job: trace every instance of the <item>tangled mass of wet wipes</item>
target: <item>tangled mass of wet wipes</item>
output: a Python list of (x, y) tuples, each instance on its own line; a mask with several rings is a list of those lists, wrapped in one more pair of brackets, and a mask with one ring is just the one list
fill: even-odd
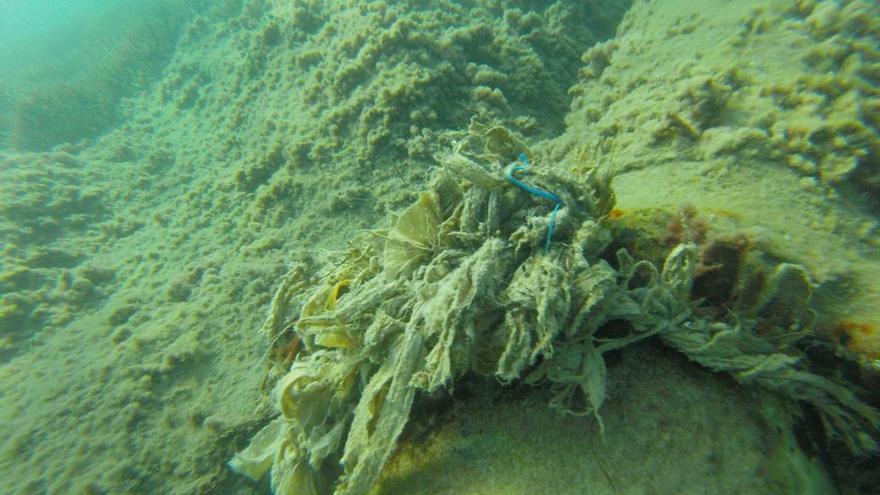
[[(738, 382), (763, 386), (815, 406), (829, 435), (843, 441), (856, 453), (875, 448), (872, 431), (880, 419), (878, 411), (860, 401), (845, 384), (817, 374), (805, 367), (792, 344), (804, 335), (812, 320), (807, 309), (811, 286), (804, 268), (784, 262), (768, 268), (768, 282), (746, 303), (741, 303), (724, 318), (710, 317), (691, 296), (699, 249), (690, 242), (673, 247), (661, 265), (637, 258), (625, 249), (614, 249), (614, 231), (606, 224), (615, 202), (607, 177), (576, 164), (531, 168), (513, 181), (511, 166), (531, 152), (503, 127), (474, 124), (452, 150), (436, 155), (439, 166), (426, 190), (396, 218), (391, 229), (367, 231), (353, 241), (344, 256), (318, 271), (296, 262), (281, 281), (261, 331), (271, 343), (275, 403), (280, 415), (255, 435), (250, 446), (231, 460), (233, 469), (256, 480), (269, 472), (275, 494), (313, 493), (364, 494), (371, 489), (400, 438), (418, 396), (452, 389), (457, 379), (470, 372), (508, 382), (545, 383), (552, 389), (551, 407), (564, 413), (595, 416), (601, 430), (601, 407), (606, 397), (606, 366), (602, 355), (655, 335), (708, 369), (730, 373)], [(554, 203), (531, 190), (546, 191), (560, 200)]]

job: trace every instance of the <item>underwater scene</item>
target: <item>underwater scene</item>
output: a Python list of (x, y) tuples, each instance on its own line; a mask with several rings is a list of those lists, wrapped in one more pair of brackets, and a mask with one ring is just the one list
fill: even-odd
[(880, 494), (880, 6), (875, 0), (403, 0), (394, 2), (342, 0), (0, 0), (0, 494), (195, 494), (364, 495)]

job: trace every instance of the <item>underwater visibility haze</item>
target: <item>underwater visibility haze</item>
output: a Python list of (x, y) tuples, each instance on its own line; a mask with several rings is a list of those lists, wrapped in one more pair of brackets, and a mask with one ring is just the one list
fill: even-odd
[(871, 0), (617, 1), (438, 0), (428, 1), (199, 0), (73, 2), (0, 0), (0, 493), (337, 494), (872, 494), (880, 484), (880, 5)]

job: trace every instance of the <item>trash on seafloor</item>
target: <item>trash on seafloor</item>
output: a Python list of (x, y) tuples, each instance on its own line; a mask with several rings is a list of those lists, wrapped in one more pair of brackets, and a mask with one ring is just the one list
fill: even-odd
[[(809, 331), (811, 283), (803, 267), (785, 262), (769, 268), (766, 282), (753, 296), (723, 311), (701, 311), (692, 289), (700, 252), (693, 242), (683, 242), (672, 248), (662, 263), (634, 259), (638, 254), (615, 248), (614, 230), (607, 225), (615, 202), (608, 179), (594, 169), (584, 172), (538, 165), (529, 168), (526, 188), (508, 179), (505, 169), (530, 152), (504, 128), (476, 128), (452, 150), (436, 156), (440, 166), (427, 188), (386, 230), (368, 231), (353, 241), (342, 259), (323, 268), (321, 278), (299, 262), (282, 278), (261, 331), (272, 345), (274, 397), (280, 415), (255, 435), (250, 446), (230, 460), (231, 468), (256, 480), (269, 472), (275, 494), (313, 494), (362, 495), (371, 489), (396, 445), (419, 395), (451, 388), (467, 372), (496, 377), (502, 382), (548, 383), (553, 393), (549, 406), (565, 413), (594, 416), (601, 426), (601, 410), (606, 390), (605, 353), (654, 336), (711, 370), (730, 373), (739, 383), (763, 386), (815, 406), (829, 435), (842, 441), (856, 453), (872, 450), (880, 412), (859, 400), (846, 384), (809, 371), (793, 343)], [(613, 320), (616, 332), (603, 332), (603, 327)], [(530, 189), (553, 195), (553, 202)]]

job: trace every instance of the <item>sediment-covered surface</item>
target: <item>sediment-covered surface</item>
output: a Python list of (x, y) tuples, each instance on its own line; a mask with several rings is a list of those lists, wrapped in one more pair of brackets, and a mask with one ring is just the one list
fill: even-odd
[[(878, 252), (878, 10), (873, 2), (702, 1), (698, 2), (457, 2), (224, 2), (189, 21), (163, 74), (144, 94), (123, 101), (121, 125), (97, 137), (45, 151), (8, 148), (0, 153), (2, 264), (0, 268), (0, 431), (0, 492), (17, 493), (267, 493), (270, 485), (230, 473), (225, 462), (276, 414), (264, 383), (268, 343), (258, 332), (279, 279), (297, 259), (320, 267), (362, 230), (387, 225), (387, 215), (410, 205), (436, 165), (434, 155), (460, 138), (472, 118), (506, 125), (537, 152), (540, 167), (561, 163), (593, 164), (616, 173), (617, 216), (661, 207), (677, 213), (687, 203), (710, 223), (743, 233), (775, 259), (801, 264), (815, 283), (816, 332), (839, 346), (831, 350), (868, 369), (880, 356), (880, 256)], [(415, 422), (376, 490), (388, 493), (445, 493), (435, 485), (444, 480), (449, 493), (532, 493), (535, 483), (559, 493), (646, 491), (704, 493), (858, 493), (870, 476), (831, 469), (828, 462), (774, 426), (791, 427), (790, 409), (650, 343), (628, 350), (610, 365), (603, 441), (592, 418), (560, 417), (545, 407), (547, 390), (507, 394), (484, 384), (466, 384), (461, 400)], [(658, 459), (674, 460), (675, 470), (659, 474)]]

